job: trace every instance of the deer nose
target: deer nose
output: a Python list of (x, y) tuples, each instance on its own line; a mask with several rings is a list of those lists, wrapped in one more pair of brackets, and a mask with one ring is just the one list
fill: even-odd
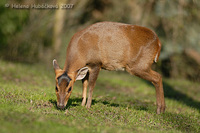
[(65, 108), (65, 105), (61, 103), (58, 105), (57, 106), (58, 108), (63, 109)]

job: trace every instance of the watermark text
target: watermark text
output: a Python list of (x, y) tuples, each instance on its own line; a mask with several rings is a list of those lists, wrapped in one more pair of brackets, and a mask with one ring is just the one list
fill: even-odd
[(16, 9), (72, 9), (74, 6), (74, 4), (45, 4), (47, 3), (41, 4), (7, 4), (9, 3), (5, 4), (6, 9), (7, 8)]

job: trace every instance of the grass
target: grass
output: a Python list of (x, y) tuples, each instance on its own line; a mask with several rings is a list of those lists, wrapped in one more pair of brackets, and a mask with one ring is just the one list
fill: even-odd
[(36, 65), (26, 64), (7, 62), (0, 60), (0, 133), (8, 133), (17, 132), (22, 133), (33, 132), (39, 132), (43, 133), (58, 132), (78, 133), (82, 132), (99, 133), (99, 132), (106, 133), (114, 132), (118, 133), (125, 132), (192, 132), (200, 132), (200, 83), (196, 83), (184, 80), (176, 79), (164, 79), (163, 81), (165, 92), (165, 98), (167, 107), (166, 114), (156, 115), (155, 96), (155, 88), (148, 82), (123, 72), (115, 72), (101, 71), (94, 91), (93, 100), (93, 104), (91, 108), (87, 109), (81, 106), (81, 101), (82, 89), (81, 82), (77, 81), (75, 84), (74, 89), (70, 98), (67, 110), (58, 110), (56, 107), (56, 102), (54, 73), (52, 68), (46, 68), (41, 65)]

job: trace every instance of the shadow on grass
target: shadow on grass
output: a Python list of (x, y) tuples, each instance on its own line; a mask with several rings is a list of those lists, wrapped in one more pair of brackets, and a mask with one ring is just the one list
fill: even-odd
[(119, 107), (119, 104), (111, 103), (107, 101), (103, 100), (105, 101), (98, 101), (105, 105), (115, 107)]
[(165, 95), (165, 97), (176, 100), (184, 104), (186, 104), (186, 105), (196, 109), (200, 112), (200, 102), (196, 101), (192, 98), (181, 92), (174, 89), (172, 86), (165, 82), (163, 82), (163, 86)]
[[(124, 104), (124, 103), (122, 104), (112, 103), (108, 101), (105, 100), (101, 101), (103, 100), (99, 100), (93, 99), (92, 102), (92, 106), (96, 104), (100, 103), (109, 107), (120, 107), (125, 108), (129, 107), (133, 108), (137, 110), (149, 111), (148, 110), (148, 105), (149, 103), (142, 102), (137, 100), (137, 102), (133, 103), (135, 104), (131, 103), (131, 107), (130, 104)], [(69, 99), (69, 100), (66, 107), (64, 109), (60, 109), (57, 107), (57, 103), (56, 99), (50, 99), (49, 102), (53, 104), (54, 108), (58, 110), (65, 110), (71, 107), (81, 106), (82, 98), (73, 98)], [(137, 104), (138, 103), (140, 104)]]
[[(62, 110), (64, 110), (70, 107), (70, 106), (73, 107), (80, 105), (78, 104), (81, 103), (82, 99), (80, 98), (71, 98), (73, 99), (69, 99), (66, 107), (63, 109)], [(59, 110), (60, 110), (57, 106), (57, 101), (54, 99), (50, 99), (49, 102), (53, 104), (54, 108), (58, 109)]]
[[(69, 98), (67, 105), (65, 109), (71, 106), (73, 107), (81, 105), (82, 99), (83, 98), (71, 98), (70, 100)], [(119, 104), (111, 103), (107, 101), (98, 101), (95, 99), (92, 100), (92, 105), (94, 105), (98, 103), (101, 103), (105, 105), (117, 107), (119, 106)], [(55, 108), (60, 109), (58, 108), (57, 107), (57, 101), (54, 99), (55, 100), (51, 99), (50, 98), (49, 102), (52, 103)]]
[[(188, 106), (196, 109), (200, 112), (200, 102), (196, 101), (192, 98), (185, 94), (175, 89), (174, 88), (174, 87), (163, 81), (163, 85), (165, 98), (169, 98), (180, 102)], [(150, 82), (146, 81), (145, 81), (147, 84), (153, 86)]]
[(150, 103), (143, 102), (138, 100), (137, 99), (135, 103), (126, 104), (128, 103), (117, 104), (115, 103), (111, 103), (108, 101), (98, 101), (98, 102), (103, 104), (109, 107), (119, 107), (126, 108), (130, 107), (136, 110), (143, 111), (148, 111), (148, 109), (149, 111), (148, 106)]
[[(164, 90), (165, 98), (169, 98), (175, 100), (184, 104), (188, 106), (197, 109), (200, 113), (200, 102), (196, 101), (191, 97), (175, 89), (174, 87), (163, 81), (163, 86)], [(126, 104), (128, 105), (120, 105), (115, 103), (111, 103), (108, 101), (97, 100), (93, 99), (92, 101), (92, 105), (96, 104), (97, 103), (101, 103), (108, 106), (117, 107), (122, 106), (126, 107), (130, 105)], [(140, 110), (148, 110), (149, 103), (147, 103), (140, 101), (138, 101), (133, 104), (134, 103), (132, 103), (135, 109)], [(69, 107), (74, 107), (81, 104), (82, 100), (82, 98), (70, 98), (67, 105), (65, 109)], [(57, 108), (57, 104), (56, 100), (54, 100), (50, 99), (49, 102), (53, 103), (54, 107)], [(151, 86), (154, 86), (149, 82), (144, 80), (144, 82)], [(137, 104), (138, 103), (140, 104)]]
[[(170, 127), (171, 128), (176, 129), (180, 131), (187, 132), (196, 132), (199, 130), (198, 125), (191, 125), (195, 123), (198, 124), (198, 122), (195, 122), (199, 119), (191, 119), (190, 117), (180, 114), (176, 114), (167, 112), (164, 114), (158, 115), (154, 114), (156, 115), (153, 117), (162, 118), (161, 120), (160, 118), (160, 123), (163, 124), (163, 127), (168, 128), (168, 124)], [(95, 99), (92, 101), (92, 105), (94, 105), (98, 103), (101, 103), (109, 107), (120, 107), (124, 108), (131, 107), (127, 104), (124, 104), (122, 105), (114, 103), (108, 102), (110, 101), (106, 101), (96, 100)], [(149, 103), (142, 102), (140, 101), (135, 101), (137, 102), (131, 104), (134, 104), (130, 106), (134, 108), (132, 109), (135, 109), (141, 111), (149, 111)], [(72, 98), (70, 99), (69, 99), (67, 107), (65, 109), (69, 107), (82, 106), (80, 105), (82, 100), (81, 98)], [(56, 100), (50, 99), (49, 102), (50, 102), (55, 106), (53, 107), (57, 108), (57, 104)], [(65, 110), (61, 110), (59, 111), (63, 111)], [(139, 102), (139, 104), (137, 103)]]

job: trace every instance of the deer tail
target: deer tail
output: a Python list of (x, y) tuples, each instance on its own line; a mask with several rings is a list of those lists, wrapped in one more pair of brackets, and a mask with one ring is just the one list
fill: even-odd
[(154, 61), (157, 62), (159, 58), (161, 49), (161, 44), (159, 40), (158, 41), (158, 48)]

